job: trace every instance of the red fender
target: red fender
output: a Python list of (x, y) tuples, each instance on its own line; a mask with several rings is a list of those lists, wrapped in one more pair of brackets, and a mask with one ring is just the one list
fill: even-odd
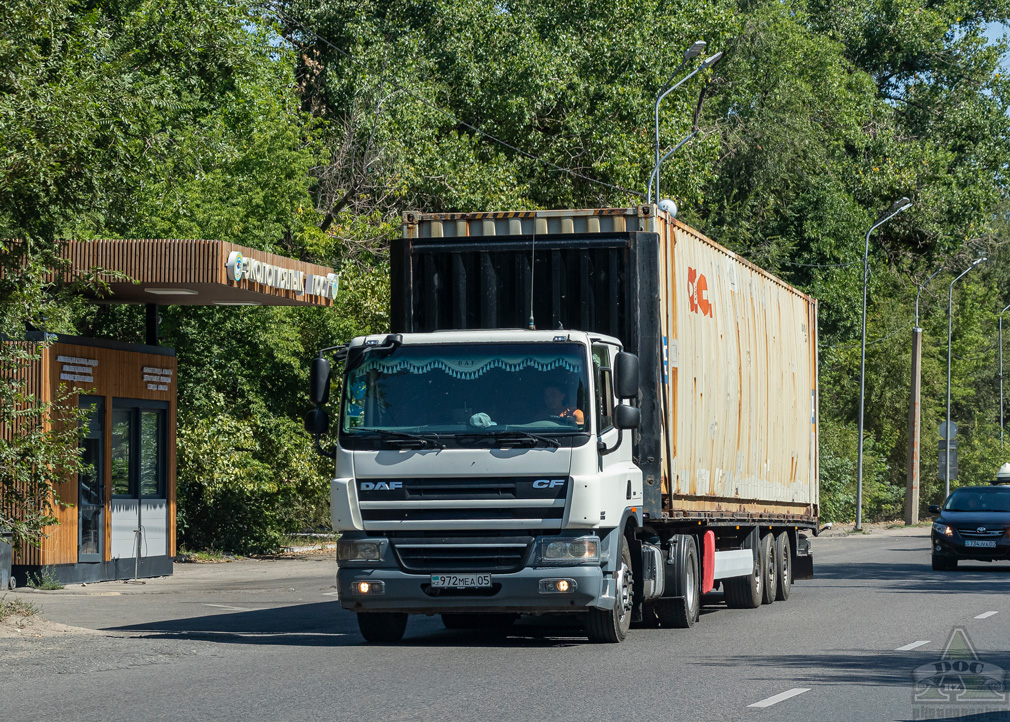
[(714, 587), (714, 565), (715, 543), (715, 536), (713, 530), (706, 530), (703, 536), (702, 565), (702, 579), (701, 592), (706, 593), (711, 592)]

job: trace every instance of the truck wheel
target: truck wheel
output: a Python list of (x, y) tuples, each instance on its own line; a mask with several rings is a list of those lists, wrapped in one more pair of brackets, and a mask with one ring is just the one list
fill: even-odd
[(627, 540), (622, 534), (620, 545), (620, 561), (615, 577), (615, 601), (614, 608), (610, 610), (591, 609), (585, 618), (584, 626), (590, 641), (596, 643), (618, 643), (624, 640), (630, 627), (634, 602), (633, 581), (631, 556)]
[(670, 599), (660, 599), (655, 602), (656, 613), (662, 626), (669, 628), (690, 628), (698, 621), (700, 614), (700, 587), (697, 546), (695, 538), (689, 535), (682, 535), (677, 544), (684, 544), (684, 551), (679, 554), (676, 573), (680, 576), (673, 588), (684, 592), (682, 597)]
[(761, 606), (763, 586), (763, 568), (761, 562), (759, 550), (754, 549), (754, 565), (752, 573), (748, 576), (727, 578), (723, 580), (724, 596), (728, 607), (734, 609), (753, 609)]
[(777, 598), (777, 560), (775, 552), (774, 537), (770, 532), (762, 537), (759, 547), (761, 563), (763, 571), (762, 604), (772, 604)]
[(945, 557), (941, 557), (934, 554), (931, 558), (932, 564), (932, 569), (938, 571), (948, 571), (957, 569), (958, 559), (949, 559)]
[(366, 641), (374, 643), (392, 643), (401, 640), (404, 634), (408, 615), (404, 613), (386, 612), (358, 612), (357, 617), (359, 630)]
[(776, 600), (783, 601), (788, 599), (792, 582), (792, 569), (791, 546), (788, 533), (783, 531), (775, 537), (775, 551), (777, 586)]

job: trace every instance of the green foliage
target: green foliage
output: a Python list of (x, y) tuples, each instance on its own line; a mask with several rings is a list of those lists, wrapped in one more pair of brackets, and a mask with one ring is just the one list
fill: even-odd
[(39, 614), (41, 611), (39, 607), (33, 603), (16, 597), (12, 598), (5, 594), (0, 599), (0, 623), (10, 617), (29, 617)]
[(40, 571), (27, 573), (27, 586), (32, 589), (49, 591), (63, 589), (64, 585), (58, 579), (55, 575), (55, 570), (51, 567), (43, 567)]

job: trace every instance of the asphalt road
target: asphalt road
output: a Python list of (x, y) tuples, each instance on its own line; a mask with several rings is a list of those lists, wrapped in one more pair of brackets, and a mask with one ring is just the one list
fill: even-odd
[[(1000, 708), (1010, 720), (1010, 702), (1002, 691), (965, 690), (980, 679), (999, 680), (1010, 665), (1010, 563), (964, 565), (957, 572), (933, 572), (929, 565), (927, 529), (912, 534), (859, 536), (814, 540), (816, 579), (795, 583), (790, 600), (753, 610), (727, 610), (718, 597), (710, 600), (694, 630), (634, 630), (622, 645), (591, 645), (574, 629), (523, 623), (504, 639), (445, 630), (438, 618), (412, 617), (403, 643), (389, 646), (364, 645), (352, 614), (340, 611), (334, 596), (332, 559), (179, 566), (175, 577), (142, 585), (104, 584), (52, 593), (24, 592), (51, 620), (100, 632), (0, 640), (0, 720), (462, 720), (897, 720), (959, 718), (979, 722)], [(956, 628), (965, 630), (971, 649), (957, 635), (945, 659), (944, 651)], [(923, 684), (917, 691), (912, 679), (917, 670)]]

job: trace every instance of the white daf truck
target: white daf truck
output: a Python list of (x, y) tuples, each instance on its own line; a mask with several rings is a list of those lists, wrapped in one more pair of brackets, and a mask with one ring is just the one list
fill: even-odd
[[(339, 530), (337, 580), (341, 607), (357, 613), (360, 630), (368, 641), (391, 642), (403, 637), (409, 614), (440, 614), (447, 627), (506, 626), (521, 614), (577, 614), (593, 642), (622, 642), (633, 620), (662, 627), (689, 627), (698, 621), (702, 595), (719, 588), (728, 607), (753, 607), (787, 598), (794, 578), (812, 575), (812, 561), (803, 531), (817, 529), (816, 304), (809, 298), (650, 206), (628, 209), (485, 214), (407, 214), (403, 238), (393, 247), (393, 333), (357, 338), (339, 352), (343, 365), (336, 438), (331, 500), (334, 529)], [(312, 411), (305, 425), (319, 439), (327, 432), (330, 365), (322, 351), (312, 366)]]

